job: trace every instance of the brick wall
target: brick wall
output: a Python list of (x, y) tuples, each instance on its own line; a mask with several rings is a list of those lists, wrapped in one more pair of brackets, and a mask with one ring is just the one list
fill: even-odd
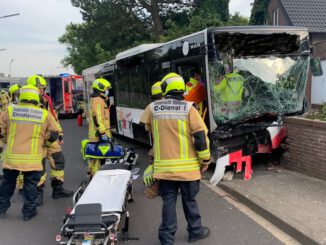
[(282, 157), (281, 164), (286, 168), (306, 174), (315, 177), (326, 180), (326, 122), (296, 117), (285, 118), (285, 125), (288, 131), (286, 140), (287, 146), (287, 150)]

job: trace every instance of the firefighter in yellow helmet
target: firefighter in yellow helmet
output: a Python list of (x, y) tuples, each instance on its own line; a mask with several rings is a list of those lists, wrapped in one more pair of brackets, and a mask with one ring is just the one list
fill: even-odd
[[(53, 118), (56, 124), (59, 134), (58, 140), (53, 142), (48, 142), (45, 149), (46, 151), (45, 155), (47, 160), (48, 160), (51, 168), (50, 172), (51, 186), (53, 190), (52, 193), (52, 197), (53, 199), (68, 197), (73, 195), (73, 191), (67, 190), (63, 187), (64, 181), (64, 175), (65, 159), (60, 145), (63, 143), (63, 131), (54, 108), (53, 103), (50, 96), (45, 93), (46, 85), (47, 85), (46, 81), (42, 76), (38, 75), (33, 75), (28, 77), (26, 83), (30, 85), (36, 86), (40, 91), (41, 98), (40, 103), (42, 108), (48, 111), (48, 112)], [(43, 196), (44, 186), (46, 176), (45, 169), (41, 181), (39, 184), (39, 197), (40, 205), (42, 205), (42, 200)]]
[(10, 86), (8, 90), (10, 99), (10, 102), (13, 104), (18, 104), (19, 99), (20, 91), (21, 86), (18, 84), (14, 84)]
[(43, 168), (42, 164), (43, 152), (43, 147), (46, 142), (55, 142), (58, 136), (58, 132), (54, 122), (49, 114), (46, 110), (39, 108), (38, 104), (40, 103), (39, 91), (35, 86), (27, 85), (21, 88), (18, 105), (9, 105), (8, 110), (1, 114), (0, 123), (1, 136), (6, 140), (7, 146), (5, 150), (3, 159), (4, 177), (0, 186), (0, 215), (3, 217), (10, 206), (10, 199), (14, 193), (18, 173), (22, 172), (24, 176), (24, 185), (23, 189), (24, 203), (22, 210), (23, 216), (23, 220), (27, 221), (34, 217), (37, 213), (36, 209), (37, 205), (36, 201), (37, 197), (37, 184), (41, 177)]
[(162, 221), (159, 230), (159, 238), (162, 244), (174, 244), (174, 235), (177, 229), (176, 208), (176, 202), (179, 190), (181, 193), (184, 211), (188, 224), (189, 242), (193, 242), (205, 238), (209, 235), (209, 229), (201, 225), (201, 218), (195, 198), (199, 190), (199, 185), (201, 177), (201, 171), (207, 170), (210, 160), (209, 141), (207, 135), (208, 131), (204, 122), (192, 102), (183, 101), (183, 95), (185, 91), (185, 84), (183, 78), (179, 75), (175, 73), (168, 73), (162, 80), (161, 86), (164, 99), (153, 102), (145, 109), (146, 116), (144, 121), (146, 129), (152, 133), (153, 137), (154, 163), (154, 171), (153, 178), (159, 180), (159, 192), (163, 200)]
[[(90, 105), (89, 112), (89, 126), (88, 137), (90, 142), (109, 141), (112, 136), (110, 130), (110, 114), (109, 107), (107, 106), (109, 98), (108, 99), (109, 91), (111, 87), (111, 83), (107, 80), (103, 78), (98, 78), (93, 81), (92, 87), (93, 91), (91, 95)], [(96, 172), (100, 169), (101, 165), (104, 164), (105, 160), (93, 159), (88, 160), (88, 175), (92, 178)]]

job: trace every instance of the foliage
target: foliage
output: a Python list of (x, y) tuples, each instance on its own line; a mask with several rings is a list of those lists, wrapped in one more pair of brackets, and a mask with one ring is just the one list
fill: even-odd
[(319, 111), (312, 111), (308, 113), (305, 117), (306, 118), (315, 120), (314, 119), (325, 121), (326, 121), (326, 103), (324, 104), (323, 105)]
[(62, 61), (64, 65), (72, 65), (76, 73), (80, 73), (85, 68), (113, 59), (117, 53), (143, 43), (159, 42), (163, 42), (177, 38), (212, 26), (231, 25), (243, 25), (248, 23), (247, 19), (237, 14), (230, 16), (228, 8), (229, 0), (118, 0), (71, 0), (72, 5), (80, 9), (84, 22), (80, 24), (69, 24), (66, 28), (66, 32), (59, 38), (59, 42), (67, 46), (68, 55)]
[(267, 10), (270, 0), (255, 0), (253, 6), (249, 23), (253, 25), (263, 25), (268, 17), (268, 13)]

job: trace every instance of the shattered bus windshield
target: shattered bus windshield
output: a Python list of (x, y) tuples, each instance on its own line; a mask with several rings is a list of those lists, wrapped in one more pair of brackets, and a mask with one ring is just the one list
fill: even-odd
[[(309, 63), (309, 56), (298, 52), (289, 53), (290, 49), (283, 51), (289, 54), (281, 54), (278, 50), (277, 53), (272, 45), (269, 51), (266, 44), (263, 55), (250, 55), (250, 47), (245, 51), (249, 52), (240, 56), (237, 52), (237, 48), (240, 52), (240, 47), (236, 47), (230, 58), (209, 61), (209, 76), (211, 91), (211, 99), (213, 116), (217, 124), (223, 124), (231, 122), (242, 121), (268, 114), (276, 115), (277, 114), (283, 115), (296, 113), (302, 110), (305, 94)], [(258, 52), (253, 47), (253, 51)]]

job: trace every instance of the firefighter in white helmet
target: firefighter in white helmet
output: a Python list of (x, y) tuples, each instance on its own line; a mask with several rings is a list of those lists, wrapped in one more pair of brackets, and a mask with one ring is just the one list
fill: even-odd
[(58, 132), (54, 121), (47, 111), (38, 107), (40, 100), (39, 91), (35, 86), (27, 85), (21, 88), (21, 92), (19, 98), (19, 104), (15, 106), (9, 105), (8, 110), (1, 114), (0, 122), (1, 136), (5, 139), (7, 146), (4, 153), (3, 166), (4, 176), (0, 186), (0, 216), (4, 216), (10, 205), (10, 200), (14, 192), (16, 185), (16, 179), (21, 171), (24, 176), (24, 185), (23, 189), (24, 203), (22, 210), (23, 216), (23, 220), (27, 221), (34, 217), (37, 213), (37, 184), (41, 177), (43, 168), (42, 163), (43, 153), (43, 147), (46, 142), (55, 142), (58, 136)]
[(176, 208), (176, 202), (179, 190), (181, 193), (184, 211), (188, 224), (188, 241), (193, 242), (205, 238), (209, 235), (209, 229), (201, 225), (201, 218), (195, 197), (199, 191), (199, 187), (201, 176), (201, 171), (207, 170), (210, 160), (209, 141), (207, 135), (208, 131), (204, 122), (192, 102), (187, 102), (183, 100), (183, 95), (185, 91), (185, 84), (183, 78), (179, 75), (175, 73), (170, 73), (162, 79), (161, 86), (164, 99), (153, 102), (146, 108), (143, 116), (146, 129), (151, 132), (153, 136), (154, 168), (153, 178), (159, 180), (159, 192), (163, 200), (162, 221), (159, 230), (159, 238), (162, 244), (173, 244), (175, 239), (174, 235), (177, 229)]

